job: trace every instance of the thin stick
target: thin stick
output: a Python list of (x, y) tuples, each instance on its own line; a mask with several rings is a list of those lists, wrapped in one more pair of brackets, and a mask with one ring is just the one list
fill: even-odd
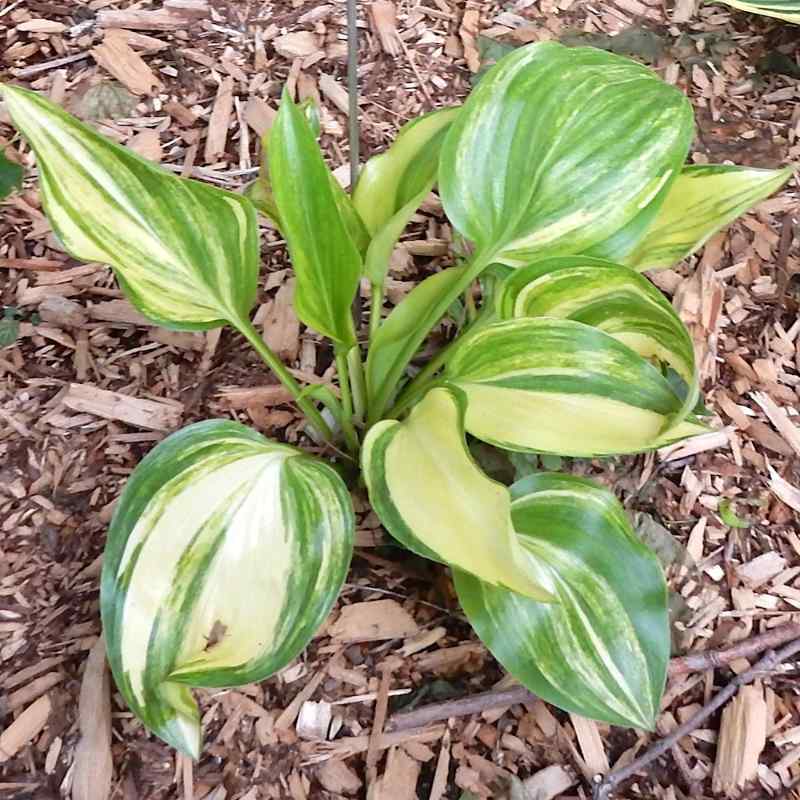
[(358, 177), (360, 154), (359, 112), (358, 99), (358, 41), (357, 18), (357, 0), (347, 0), (348, 53), (347, 70), (348, 94), (348, 123), (350, 158), (350, 174), (351, 178), (350, 191), (354, 190)]
[(658, 742), (641, 756), (622, 768), (610, 772), (596, 784), (593, 793), (593, 800), (606, 800), (615, 787), (661, 756), (682, 738), (698, 728), (703, 722), (733, 697), (737, 690), (765, 673), (773, 670), (783, 661), (800, 651), (800, 639), (796, 639), (777, 651), (770, 650), (749, 670), (736, 676), (733, 680), (696, 714)]
[[(495, 708), (532, 701), (536, 697), (522, 685), (503, 690), (492, 690), (460, 699), (430, 704), (408, 712), (401, 712), (392, 716), (387, 726), (391, 730), (405, 730), (454, 717), (471, 715)], [(800, 623), (788, 623), (772, 630), (745, 640), (729, 648), (692, 653), (671, 659), (668, 670), (670, 675), (677, 675), (724, 666), (739, 658), (756, 655), (767, 649), (773, 649), (800, 636)]]
[(669, 675), (672, 676), (719, 667), (730, 663), (736, 659), (750, 657), (766, 650), (778, 647), (789, 641), (800, 638), (800, 623), (787, 623), (766, 632), (744, 640), (730, 647), (722, 649), (693, 653), (671, 659), (669, 666)]
[(430, 723), (454, 717), (465, 716), (482, 712), (490, 709), (503, 707), (521, 703), (531, 702), (537, 698), (523, 686), (515, 686), (504, 690), (494, 690), (446, 702), (431, 704), (411, 711), (394, 714), (390, 719), (386, 727), (387, 731), (400, 731), (423, 726)]

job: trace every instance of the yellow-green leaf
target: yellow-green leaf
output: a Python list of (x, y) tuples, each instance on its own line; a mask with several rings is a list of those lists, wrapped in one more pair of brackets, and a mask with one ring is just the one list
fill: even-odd
[(540, 317), (515, 319), (486, 325), (465, 337), (448, 362), (444, 378), (464, 391), (467, 397), (466, 430), (478, 438), (505, 449), (551, 453), (570, 456), (590, 456), (644, 451), (706, 429), (686, 419), (689, 410), (660, 371), (635, 351), (602, 330), (568, 319)]
[(118, 503), (108, 534), (101, 585), (101, 609), (109, 659), (118, 687), (132, 711), (157, 735), (183, 752), (197, 757), (200, 746), (200, 720), (190, 687), (224, 687), (262, 680), (297, 657), (330, 611), (346, 575), (352, 549), (354, 522), (350, 497), (339, 475), (325, 464), (290, 447), (274, 443), (236, 422), (211, 421), (194, 424), (168, 437), (143, 460), (131, 476)]
[(520, 542), (535, 560), (537, 576), (553, 594), (557, 602), (544, 604), (455, 570), (455, 585), (462, 606), (476, 632), (502, 665), (531, 691), (562, 709), (614, 724), (652, 730), (659, 708), (670, 651), (666, 583), (656, 556), (636, 538), (620, 504), (611, 493), (591, 482), (568, 475), (537, 473), (512, 485), (512, 520)]
[(602, 330), (647, 359), (655, 358), (669, 365), (682, 379), (690, 390), (687, 397), (688, 409), (695, 407), (698, 391), (693, 342), (683, 323), (662, 293), (646, 278), (629, 267), (585, 256), (564, 256), (535, 262), (515, 270), (500, 285), (496, 299), (496, 306), (500, 317), (506, 319), (541, 316), (570, 319)]
[(246, 320), (255, 301), (259, 266), (258, 230), (254, 206), (243, 197), (199, 182), (178, 178), (96, 132), (36, 93), (7, 85), (2, 88), (6, 106), (14, 124), (29, 141), (37, 157), (42, 198), (47, 217), (65, 248), (77, 258), (111, 265), (125, 294), (142, 313), (164, 326), (183, 329), (213, 328), (228, 322), (239, 325)]
[(531, 575), (528, 556), (516, 541), (510, 521), (510, 498), (507, 488), (485, 476), (471, 458), (466, 448), (463, 431), (464, 398), (459, 391), (451, 388), (437, 388), (430, 391), (403, 422), (388, 420), (373, 426), (366, 437), (362, 453), (362, 467), (372, 505), (389, 532), (410, 549), (419, 554), (465, 570), (492, 584), (502, 585), (528, 596), (547, 600), (548, 594)]
[(669, 267), (696, 251), (716, 232), (777, 190), (790, 179), (793, 171), (790, 167), (773, 170), (723, 165), (695, 165), (685, 167), (677, 179), (671, 186), (665, 200), (633, 252), (621, 260), (638, 270)]
[(424, 115), (403, 126), (395, 140), (387, 151), (371, 158), (364, 166), (353, 194), (353, 202), (365, 224), (370, 235), (374, 237), (391, 219), (421, 193), (427, 194), (435, 180), (439, 162), (439, 154), (445, 133), (458, 113), (459, 108), (449, 108)]

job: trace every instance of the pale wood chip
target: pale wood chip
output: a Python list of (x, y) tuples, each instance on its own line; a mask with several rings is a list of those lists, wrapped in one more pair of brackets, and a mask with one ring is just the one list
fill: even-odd
[(389, 0), (377, 0), (370, 5), (369, 10), (373, 25), (379, 39), (383, 51), (393, 57), (397, 57), (401, 52), (401, 43), (397, 28), (397, 17), (395, 4)]
[(468, 7), (464, 13), (459, 30), (459, 34), (464, 50), (464, 57), (467, 63), (469, 70), (473, 73), (477, 73), (480, 68), (480, 57), (477, 45), (477, 38), (479, 34), (480, 24), (480, 11), (474, 7)]
[(29, 706), (0, 734), (0, 763), (4, 763), (12, 758), (26, 745), (39, 735), (46, 725), (52, 710), (52, 704), (48, 695), (44, 695)]
[(727, 796), (732, 796), (749, 781), (756, 777), (759, 757), (766, 744), (767, 718), (767, 707), (764, 699), (763, 690), (760, 685), (742, 686), (736, 696), (723, 710), (712, 782), (713, 792), (724, 792)]
[(450, 751), (450, 732), (447, 730), (442, 738), (440, 750), (435, 770), (430, 792), (429, 800), (442, 800), (445, 796), (447, 789), (451, 756)]
[(284, 710), (277, 719), (274, 726), (276, 730), (288, 730), (295, 721), (304, 703), (311, 697), (327, 674), (326, 670), (322, 669), (313, 677)]
[(132, 150), (148, 160), (158, 163), (163, 159), (163, 152), (159, 134), (156, 130), (150, 129), (139, 131), (128, 143), (128, 147)]
[(225, 152), (227, 139), (233, 112), (233, 79), (229, 75), (220, 82), (209, 122), (204, 154), (205, 162), (209, 164), (216, 162)]
[(570, 712), (570, 718), (577, 736), (586, 771), (585, 775), (590, 781), (594, 775), (607, 773), (609, 769), (609, 764), (606, 752), (596, 722)]
[(282, 359), (288, 361), (295, 361), (299, 355), (300, 345), (300, 323), (294, 310), (293, 300), (294, 296), (294, 280), (289, 280), (279, 289), (274, 298), (266, 303), (254, 321), (263, 327), (263, 338), (266, 344)]
[(72, 800), (105, 800), (109, 797), (113, 773), (113, 765), (111, 747), (111, 711), (110, 678), (106, 663), (105, 642), (101, 636), (90, 652), (81, 685), (78, 713), (81, 736), (75, 751), (72, 790)]
[(161, 83), (149, 66), (131, 47), (127, 42), (125, 37), (120, 35), (118, 31), (107, 31), (101, 44), (92, 49), (91, 53), (97, 63), (125, 86), (131, 92), (136, 95), (145, 95), (150, 93), (152, 89), (161, 87)]
[(97, 23), (99, 27), (145, 30), (157, 30), (170, 31), (181, 30), (206, 18), (210, 15), (210, 8), (207, 0), (166, 0), (162, 9), (152, 11), (140, 10), (100, 10), (97, 15)]
[(383, 775), (374, 784), (371, 800), (417, 800), (416, 786), (421, 768), (419, 762), (407, 755), (402, 748), (397, 747), (390, 750), (387, 759), (386, 768)]
[(551, 765), (537, 772), (529, 778), (523, 781), (526, 800), (552, 800), (563, 793), (577, 782), (577, 778), (573, 771), (561, 765)]
[(785, 569), (787, 560), (777, 552), (765, 552), (745, 564), (736, 567), (736, 573), (740, 580), (749, 588), (757, 588), (766, 583)]
[(390, 599), (354, 603), (342, 608), (339, 616), (328, 632), (334, 641), (343, 642), (376, 641), (406, 637), (417, 633), (418, 627), (414, 619), (397, 601)]
[(105, 419), (114, 420), (150, 430), (168, 431), (180, 428), (184, 407), (179, 403), (169, 403), (137, 398), (106, 390), (87, 384), (72, 383), (62, 400), (64, 405), (74, 411), (89, 413)]
[(332, 76), (322, 72), (319, 76), (319, 87), (322, 93), (338, 110), (346, 115), (349, 115), (349, 98), (347, 89)]
[(220, 400), (232, 409), (242, 410), (260, 405), (270, 407), (281, 405), (291, 402), (293, 398), (291, 393), (281, 384), (267, 386), (246, 388), (231, 388), (223, 389), (219, 395)]
[(283, 57), (290, 59), (305, 58), (319, 51), (321, 46), (321, 40), (317, 35), (309, 31), (297, 31), (284, 34), (275, 38), (272, 44), (278, 54)]
[(36, 18), (19, 23), (16, 27), (17, 31), (43, 34), (56, 34), (64, 32), (67, 26), (62, 23), (52, 20)]
[(358, 775), (342, 760), (328, 760), (317, 770), (317, 778), (324, 789), (335, 794), (355, 795), (361, 788), (362, 782)]
[(269, 131), (273, 123), (276, 116), (276, 111), (265, 101), (258, 97), (252, 96), (248, 100), (245, 106), (243, 114), (246, 123), (260, 136), (265, 136)]
[(769, 485), (772, 492), (784, 503), (794, 510), (800, 513), (800, 488), (795, 487), (779, 475), (769, 463), (766, 464), (770, 475)]
[(778, 406), (766, 392), (753, 392), (751, 396), (764, 412), (767, 417), (783, 438), (787, 445), (793, 450), (795, 454), (800, 455), (800, 429), (790, 420), (786, 410)]

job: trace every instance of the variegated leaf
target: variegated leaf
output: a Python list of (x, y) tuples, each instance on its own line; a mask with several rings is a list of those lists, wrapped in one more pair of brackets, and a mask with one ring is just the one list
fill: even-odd
[(168, 327), (182, 329), (213, 328), (228, 322), (238, 326), (246, 322), (256, 296), (259, 261), (258, 229), (254, 207), (246, 198), (197, 182), (178, 178), (94, 131), (39, 95), (8, 84), (2, 88), (6, 106), (16, 127), (21, 131), (36, 153), (43, 203), (49, 221), (65, 248), (77, 258), (111, 265), (125, 294), (145, 316)]
[(666, 186), (676, 177), (688, 151), (693, 127), (691, 106), (685, 96), (648, 69), (627, 59), (592, 48), (567, 48), (552, 41), (524, 46), (501, 59), (475, 88), (447, 134), (442, 151), (439, 175), (440, 195), (449, 218), (463, 235), (472, 240), (483, 257), (518, 266), (535, 258), (581, 252), (605, 240), (630, 223), (655, 198), (663, 198)]
[(638, 270), (667, 267), (675, 264), (697, 250), (717, 231), (780, 188), (792, 176), (793, 168), (771, 170), (723, 165), (694, 165), (685, 167), (678, 178), (671, 186), (665, 200), (633, 252), (623, 261)]
[(459, 110), (454, 108), (430, 113), (412, 121), (403, 127), (389, 150), (370, 159), (365, 166), (358, 181), (352, 201), (372, 236), (364, 261), (364, 273), (374, 287), (383, 285), (392, 252), (402, 232), (421, 203), (432, 189), (437, 175), (440, 149), (446, 132)]
[(375, 236), (401, 209), (422, 192), (428, 193), (436, 178), (441, 147), (446, 133), (460, 109), (448, 108), (421, 116), (403, 126), (389, 149), (385, 152), (371, 158), (363, 168), (353, 194), (353, 202), (371, 236)]
[(606, 490), (589, 481), (568, 475), (537, 473), (512, 486), (512, 519), (520, 542), (535, 559), (537, 580), (543, 580), (557, 601), (546, 605), (487, 583), (456, 569), (455, 586), (462, 606), (476, 632), (501, 664), (530, 690), (560, 708), (598, 720), (652, 731), (663, 691), (670, 646), (666, 584), (656, 556), (636, 538), (619, 502)]
[(430, 391), (403, 422), (387, 420), (373, 426), (366, 437), (362, 453), (362, 467), (372, 506), (389, 532), (407, 547), (420, 555), (452, 565), (476, 575), (489, 583), (502, 585), (537, 599), (547, 599), (548, 595), (531, 575), (528, 556), (516, 541), (510, 521), (510, 498), (507, 488), (485, 476), (471, 458), (466, 448), (463, 431), (464, 396), (454, 388), (437, 388)]
[(325, 464), (290, 447), (271, 442), (250, 429), (230, 421), (211, 421), (194, 424), (168, 437), (141, 462), (128, 481), (114, 513), (106, 545), (101, 588), (101, 608), (110, 661), (118, 688), (131, 708), (150, 730), (183, 752), (196, 757), (200, 746), (199, 715), (189, 687), (227, 687), (264, 679), (296, 657), (328, 614), (344, 581), (352, 550), (354, 521), (349, 493), (336, 472)]
[(282, 233), (286, 239), (296, 277), (294, 303), (298, 315), (305, 324), (347, 348), (356, 344), (351, 307), (361, 274), (362, 262), (357, 243), (353, 240), (346, 219), (339, 206), (337, 189), (332, 185), (331, 175), (312, 132), (302, 112), (285, 91), (279, 111), (271, 130), (269, 141), (269, 175)]
[(645, 358), (656, 358), (670, 366), (692, 390), (689, 409), (695, 405), (697, 394), (697, 382), (693, 342), (686, 328), (666, 298), (650, 281), (629, 267), (584, 256), (564, 256), (535, 262), (515, 270), (500, 285), (496, 304), (499, 316), (503, 319), (530, 317), (553, 317), (569, 319), (598, 328), (622, 342)]
[(794, 23), (800, 25), (800, 2), (796, 0), (760, 0), (756, 2), (747, 2), (743, 0), (718, 0), (732, 8), (751, 13), (766, 16)]
[(463, 390), (468, 398), (465, 429), (476, 437), (505, 449), (553, 453), (570, 456), (587, 456), (644, 451), (707, 429), (685, 418), (689, 410), (659, 370), (639, 354), (604, 331), (574, 320), (539, 317), (493, 323), (468, 334), (446, 365), (445, 379)]

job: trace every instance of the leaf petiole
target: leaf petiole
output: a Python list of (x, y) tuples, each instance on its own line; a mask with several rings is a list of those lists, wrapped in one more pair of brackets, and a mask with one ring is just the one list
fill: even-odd
[(358, 453), (359, 447), (359, 441), (353, 425), (353, 406), (350, 382), (350, 376), (348, 364), (348, 352), (336, 344), (335, 349), (335, 358), (339, 380), (343, 413), (341, 422), (344, 435), (349, 449), (354, 455)]
[(294, 400), (309, 422), (326, 442), (332, 442), (333, 434), (329, 426), (322, 416), (320, 412), (304, 393), (302, 388), (279, 358), (265, 342), (250, 320), (244, 319), (233, 323), (237, 329), (247, 340), (287, 390), (291, 393)]

